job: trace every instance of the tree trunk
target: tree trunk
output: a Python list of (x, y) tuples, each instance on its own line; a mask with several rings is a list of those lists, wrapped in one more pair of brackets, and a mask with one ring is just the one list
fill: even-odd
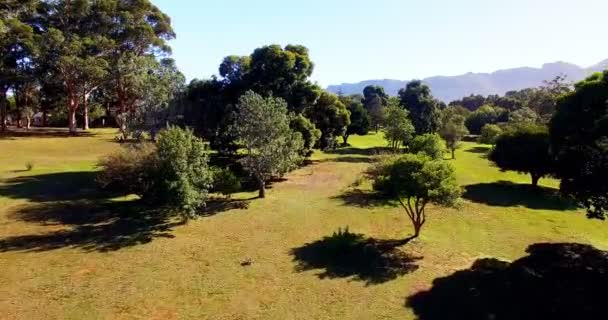
[(6, 121), (7, 105), (6, 92), (4, 88), (0, 88), (0, 127), (2, 132), (6, 132)]
[(265, 198), (266, 194), (266, 191), (265, 182), (261, 180), (258, 181), (259, 185), (259, 198)]
[(43, 127), (47, 127), (48, 117), (47, 111), (45, 107), (42, 112), (43, 112), (42, 117), (42, 125)]
[(348, 145), (348, 141), (349, 135), (343, 135), (343, 143), (345, 146)]
[(70, 134), (76, 134), (77, 130), (76, 115), (77, 104), (74, 98), (70, 97), (68, 100), (68, 110), (69, 130)]
[(26, 115), (26, 130), (29, 131), (31, 127), (31, 117), (28, 115), (30, 114)]
[(532, 179), (532, 185), (535, 187), (539, 186), (538, 185), (538, 183), (541, 177), (541, 175), (532, 173), (531, 175)]
[(84, 116), (83, 125), (83, 130), (87, 131), (88, 129), (89, 131), (89, 121), (88, 110), (88, 106), (85, 98), (85, 101), (83, 105), (83, 118)]
[(456, 159), (455, 154), (455, 149), (451, 149), (452, 159), (453, 160), (455, 160)]

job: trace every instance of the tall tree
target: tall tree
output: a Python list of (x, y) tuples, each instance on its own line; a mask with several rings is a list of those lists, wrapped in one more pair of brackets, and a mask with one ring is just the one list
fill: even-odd
[(319, 146), (324, 149), (335, 147), (335, 142), (336, 138), (342, 136), (346, 131), (350, 123), (350, 115), (348, 110), (336, 95), (323, 91), (323, 92), (317, 102), (312, 106), (305, 110), (305, 114), (311, 121), (315, 125), (317, 129), (321, 130), (322, 134), (321, 138), (319, 142)]
[(385, 111), (389, 101), (389, 96), (385, 92), (384, 88), (380, 86), (375, 86), (371, 85), (364, 88), (362, 102), (369, 115), (370, 115), (371, 125), (375, 130), (377, 132), (384, 121)]
[(551, 122), (551, 133), (552, 147), (557, 159), (556, 164), (557, 174), (561, 181), (561, 188), (564, 193), (571, 195), (587, 208), (590, 217), (605, 219), (608, 209), (608, 70), (602, 73), (598, 73), (575, 85), (575, 91), (566, 95), (559, 100), (557, 106), (557, 112)]
[(441, 116), (441, 126), (439, 130), (439, 135), (445, 140), (447, 148), (451, 151), (452, 159), (455, 159), (455, 150), (460, 146), (460, 142), (469, 132), (465, 125), (465, 117), (458, 113), (458, 110), (454, 107), (449, 107), (442, 111)]
[(386, 116), (383, 127), (384, 136), (393, 152), (397, 152), (403, 146), (407, 146), (412, 139), (415, 132), (415, 129), (412, 124), (407, 110), (403, 109), (396, 105), (389, 105), (386, 110)]
[(371, 120), (369, 115), (360, 100), (352, 99), (349, 97), (340, 97), (340, 100), (346, 105), (348, 110), (350, 113), (350, 123), (342, 137), (345, 145), (347, 145), (349, 136), (354, 134), (359, 135), (365, 135), (369, 132), (371, 124)]
[(432, 96), (430, 87), (418, 80), (414, 80), (407, 84), (406, 88), (399, 90), (399, 95), (402, 106), (410, 111), (410, 117), (415, 128), (417, 134), (433, 133), (437, 131), (440, 125), (440, 111), (438, 105), (438, 101)]
[(243, 147), (245, 154), (242, 163), (244, 167), (258, 183), (260, 199), (266, 197), (265, 188), (267, 181), (273, 177), (283, 175), (297, 166), (302, 160), (301, 154), (304, 144), (301, 134), (290, 129), (286, 102), (280, 98), (265, 98), (249, 90), (241, 97), (237, 106), (236, 119), (234, 127), (238, 143)]

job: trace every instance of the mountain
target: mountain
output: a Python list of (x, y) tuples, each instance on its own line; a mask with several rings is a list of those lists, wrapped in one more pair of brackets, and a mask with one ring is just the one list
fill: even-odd
[[(525, 67), (500, 70), (490, 73), (470, 73), (454, 76), (436, 76), (421, 80), (430, 86), (435, 97), (445, 102), (449, 102), (473, 94), (489, 95), (494, 94), (504, 95), (508, 91), (541, 86), (545, 80), (550, 80), (561, 74), (567, 75), (567, 81), (580, 81), (593, 72), (597, 72), (608, 69), (608, 59), (587, 68), (581, 67), (574, 64), (563, 62), (548, 63), (539, 68)], [(327, 88), (329, 92), (348, 94), (362, 93), (364, 88), (369, 85), (379, 85), (384, 87), (386, 92), (391, 95), (397, 95), (399, 89), (404, 88), (409, 81), (405, 81), (389, 79), (369, 80), (356, 83), (346, 83), (339, 85), (332, 85)]]

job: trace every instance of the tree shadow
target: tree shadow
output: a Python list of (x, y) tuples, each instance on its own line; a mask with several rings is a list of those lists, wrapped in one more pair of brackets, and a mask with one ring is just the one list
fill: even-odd
[(174, 238), (171, 232), (174, 227), (183, 225), (185, 221), (174, 217), (161, 208), (151, 208), (137, 201), (127, 202), (115, 202), (104, 200), (82, 200), (78, 201), (57, 202), (38, 204), (24, 208), (11, 215), (11, 218), (27, 222), (45, 225), (63, 226), (65, 228), (44, 234), (38, 234), (8, 237), (0, 239), (0, 252), (18, 251), (27, 252), (42, 252), (65, 248), (75, 248), (87, 251), (115, 251), (128, 247), (151, 242), (154, 238)]
[(0, 197), (4, 197), (14, 199), (28, 199), (37, 202), (64, 201), (71, 200), (89, 199), (99, 197), (100, 193), (96, 191), (95, 178), (96, 172), (63, 172), (58, 173), (19, 177), (6, 180), (0, 186)]
[(391, 150), (387, 147), (382, 147), (362, 148), (347, 147), (341, 148), (326, 151), (327, 154), (344, 155), (353, 155), (368, 156), (372, 156), (381, 154), (389, 152)]
[(410, 240), (391, 240), (385, 241), (366, 238), (362, 235), (351, 233), (347, 227), (344, 231), (340, 230), (333, 235), (291, 250), (291, 254), (297, 264), (295, 268), (297, 272), (320, 269), (324, 270), (318, 274), (319, 279), (334, 278), (352, 278), (358, 281), (364, 281), (368, 285), (380, 284), (412, 272), (418, 269), (417, 261), (423, 257), (415, 257), (397, 248)]
[(207, 217), (215, 215), (224, 212), (235, 210), (244, 210), (248, 209), (251, 200), (258, 199), (256, 197), (248, 199), (237, 199), (213, 198), (207, 201), (206, 207), (202, 210), (202, 215)]
[(338, 157), (325, 160), (326, 162), (347, 163), (366, 163), (366, 164), (374, 162), (374, 159), (370, 157), (352, 156), (341, 156), (343, 157)]
[(466, 152), (480, 154), (486, 154), (486, 155), (490, 152), (492, 148), (488, 146), (476, 146), (466, 150)]
[(331, 198), (333, 199), (342, 201), (344, 206), (351, 206), (364, 208), (377, 207), (390, 206), (394, 207), (398, 205), (391, 199), (379, 193), (373, 191), (357, 189), (349, 189), (341, 194)]
[(94, 132), (86, 131), (80, 131), (71, 134), (67, 129), (61, 128), (39, 128), (33, 127), (29, 130), (14, 128), (10, 128), (6, 131), (0, 134), (0, 140), (13, 140), (21, 138), (57, 138), (80, 137), (94, 137), (98, 135)]
[(499, 182), (477, 184), (465, 186), (464, 198), (473, 202), (486, 204), (492, 206), (510, 207), (515, 206), (523, 206), (531, 209), (564, 210), (574, 210), (578, 208), (574, 202), (564, 198), (559, 194), (558, 190), (544, 187), (535, 187), (531, 185), (518, 184), (508, 181), (497, 181)]
[(470, 269), (458, 271), (451, 275), (434, 280), (433, 287), (429, 290), (412, 295), (406, 299), (406, 307), (412, 308), (419, 320), (452, 319), (497, 319), (606, 319), (605, 291), (608, 286), (608, 252), (599, 250), (589, 245), (570, 243), (543, 243), (530, 246), (527, 251), (529, 255), (510, 263), (494, 259), (478, 259)]

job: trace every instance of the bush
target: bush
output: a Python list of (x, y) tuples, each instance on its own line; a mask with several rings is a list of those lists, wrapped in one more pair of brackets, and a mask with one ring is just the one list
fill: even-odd
[(425, 154), (435, 160), (443, 159), (443, 156), (446, 149), (445, 143), (441, 137), (437, 134), (423, 134), (415, 138), (410, 145), (409, 152), (416, 154), (421, 153)]
[(158, 137), (158, 142), (156, 146), (152, 144), (139, 144), (125, 148), (121, 151), (107, 157), (100, 162), (101, 171), (98, 176), (97, 180), (101, 187), (108, 190), (139, 195), (146, 202), (166, 206), (171, 209), (176, 210), (186, 218), (194, 217), (197, 211), (204, 206), (207, 198), (212, 176), (208, 166), (208, 159), (203, 141), (198, 138), (189, 130), (185, 130), (175, 127), (161, 131)]
[(503, 133), (503, 131), (500, 127), (500, 126), (493, 124), (488, 124), (483, 127), (481, 131), (481, 135), (479, 138), (478, 142), (484, 144), (489, 144), (494, 145), (499, 136)]
[(295, 132), (300, 132), (304, 141), (304, 147), (302, 150), (301, 155), (307, 157), (311, 155), (314, 147), (321, 137), (322, 133), (309, 119), (300, 114), (292, 117), (290, 121), (290, 128)]
[(221, 168), (215, 167), (212, 169), (213, 175), (213, 191), (221, 194), (229, 198), (231, 194), (235, 193), (241, 190), (241, 181), (239, 177), (231, 170), (226, 168)]

